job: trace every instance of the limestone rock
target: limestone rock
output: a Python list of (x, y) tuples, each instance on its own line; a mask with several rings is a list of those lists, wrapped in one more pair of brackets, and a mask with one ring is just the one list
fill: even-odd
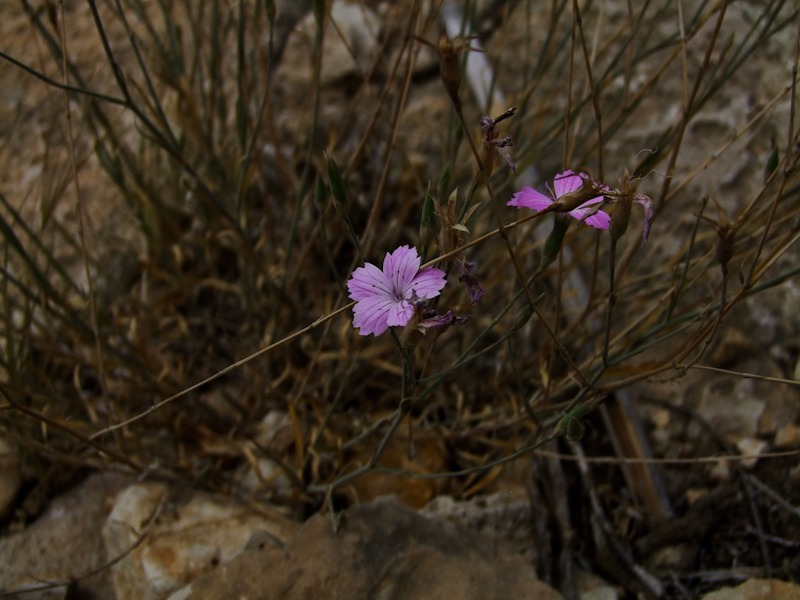
[(449, 522), (428, 518), (390, 498), (354, 506), (346, 512), (346, 523), (339, 533), (334, 533), (327, 513), (312, 517), (285, 547), (246, 552), (172, 595), (170, 600), (208, 600), (220, 598), (247, 598), (251, 600), (292, 600), (324, 598), (415, 600), (421, 598), (434, 598), (444, 600), (488, 600), (512, 598), (536, 598), (542, 600), (557, 600), (562, 597), (553, 589), (536, 579), (528, 563), (520, 557), (494, 553), (492, 538), (469, 533)]
[[(359, 69), (366, 73), (370, 68), (377, 46), (377, 40), (380, 29), (380, 21), (373, 11), (362, 4), (344, 1), (338, 1), (333, 4), (324, 34), (321, 83), (324, 87), (351, 75), (359, 75)], [(298, 24), (288, 39), (282, 61), (276, 72), (276, 78), (282, 85), (297, 86), (305, 92), (311, 89), (313, 73), (312, 60), (316, 23), (313, 13), (308, 13)]]
[(774, 579), (751, 579), (736, 587), (727, 587), (716, 590), (704, 596), (703, 600), (800, 600), (800, 587), (794, 584)]
[(451, 521), (474, 533), (489, 535), (498, 540), (499, 549), (524, 557), (533, 566), (536, 562), (536, 541), (532, 526), (532, 520), (530, 504), (528, 497), (516, 497), (508, 490), (484, 496), (477, 496), (467, 500), (455, 500), (451, 496), (443, 495), (438, 496), (423, 509), (422, 513), (435, 518)]
[(606, 582), (595, 574), (579, 569), (575, 569), (575, 584), (577, 593), (580, 600), (616, 600), (620, 597), (617, 589)]
[[(113, 585), (118, 600), (159, 600), (244, 551), (254, 532), (265, 532), (283, 542), (291, 538), (299, 526), (276, 513), (273, 517), (268, 517), (237, 502), (196, 493), (185, 493), (183, 498), (176, 492), (166, 500), (160, 513), (143, 542), (112, 568)], [(119, 556), (135, 544), (169, 491), (165, 484), (148, 483), (133, 485), (119, 494), (104, 527), (103, 535), (109, 556)]]
[[(42, 580), (62, 581), (83, 575), (105, 564), (108, 560), (100, 532), (106, 517), (106, 503), (109, 497), (126, 482), (122, 476), (99, 473), (91, 476), (75, 488), (53, 500), (40, 517), (23, 531), (0, 539), (0, 582), (7, 590), (39, 586)], [(114, 598), (108, 569), (75, 583), (73, 592), (79, 597)], [(32, 598), (51, 599), (65, 597), (66, 589), (62, 587), (48, 592), (27, 593), (18, 597), (28, 600)]]

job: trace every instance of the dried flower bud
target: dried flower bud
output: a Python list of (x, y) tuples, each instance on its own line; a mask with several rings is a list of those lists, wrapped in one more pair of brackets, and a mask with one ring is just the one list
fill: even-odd
[(475, 267), (475, 264), (466, 260), (459, 260), (459, 272), (460, 270), (459, 282), (464, 283), (470, 296), (470, 305), (475, 304), (486, 294), (476, 276), (471, 274)]
[(702, 215), (700, 218), (708, 223), (717, 231), (718, 239), (716, 253), (716, 257), (721, 266), (723, 273), (728, 273), (728, 265), (733, 255), (733, 251), (736, 234), (741, 224), (740, 218), (733, 222), (728, 219), (726, 213), (715, 199), (712, 199), (717, 209), (719, 220), (716, 222)]
[(610, 220), (609, 232), (614, 243), (626, 232), (630, 219), (633, 202), (643, 205), (645, 211), (643, 227), (643, 245), (647, 246), (651, 224), (654, 214), (654, 210), (651, 199), (645, 195), (637, 194), (640, 178), (633, 177), (626, 168), (619, 182), (619, 187), (614, 193), (606, 196), (617, 200), (616, 206)]
[(513, 107), (493, 119), (486, 117), (481, 118), (481, 125), (483, 129), (482, 139), (478, 151), (480, 162), (483, 168), (479, 174), (481, 183), (490, 177), (494, 168), (494, 157), (495, 151), (501, 155), (515, 173), (515, 165), (505, 148), (514, 146), (510, 135), (500, 138), (497, 135), (495, 128), (497, 124), (514, 116), (517, 107)]
[(630, 219), (633, 199), (631, 195), (618, 198), (618, 199), (610, 220), (609, 227), (609, 231), (612, 241), (616, 242), (627, 230)]
[(642, 205), (645, 212), (643, 226), (643, 244), (646, 248), (648, 242), (651, 223), (654, 216), (654, 208), (651, 199), (645, 195), (638, 195), (634, 197), (634, 202)]
[(461, 111), (461, 104), (459, 94), (462, 76), (461, 73), (461, 65), (459, 59), (459, 54), (467, 48), (464, 38), (458, 38), (452, 42), (448, 39), (445, 28), (442, 28), (436, 50), (439, 56), (440, 64), (440, 73), (445, 89), (450, 97), (457, 111)]
[(436, 46), (419, 37), (415, 38), (420, 42), (434, 49), (439, 57), (440, 74), (445, 88), (456, 110), (461, 113), (461, 104), (459, 94), (462, 76), (461, 64), (459, 58), (460, 53), (466, 51), (482, 51), (469, 46), (469, 41), (478, 36), (462, 36), (450, 41), (443, 26)]
[(331, 192), (335, 208), (342, 218), (347, 219), (349, 215), (349, 196), (340, 170), (338, 166), (331, 156), (326, 154), (325, 156)]

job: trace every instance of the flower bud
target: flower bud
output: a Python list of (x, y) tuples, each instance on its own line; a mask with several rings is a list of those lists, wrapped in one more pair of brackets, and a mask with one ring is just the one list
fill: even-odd
[(325, 0), (313, 0), (313, 11), (316, 23), (318, 28), (321, 28), (323, 24), (325, 18), (326, 12)]
[(555, 213), (553, 229), (549, 235), (545, 242), (541, 259), (536, 272), (537, 274), (541, 272), (556, 260), (562, 246), (565, 235), (569, 225), (570, 216), (566, 213)]
[(579, 441), (583, 437), (584, 431), (584, 427), (581, 421), (577, 418), (573, 416), (568, 417), (567, 430), (567, 439), (574, 442)]
[(439, 232), (439, 224), (436, 217), (435, 207), (435, 203), (430, 193), (430, 184), (425, 198), (420, 223), (420, 242), (425, 249), (435, 240)]
[(318, 210), (320, 211), (320, 213), (324, 212), (327, 202), (327, 192), (326, 187), (322, 178), (318, 175), (315, 182), (314, 196), (314, 200)]
[(525, 326), (532, 316), (534, 312), (533, 307), (529, 304), (525, 304), (519, 311), (516, 316), (512, 325), (511, 330), (512, 332), (520, 329)]
[(777, 168), (779, 163), (779, 158), (778, 149), (776, 145), (773, 149), (768, 158), (767, 162), (765, 166), (764, 175), (764, 182), (766, 182)]
[(276, 9), (274, 0), (265, 0), (265, 6), (267, 18), (270, 23), (274, 24), (276, 16)]
[(584, 427), (581, 420), (587, 415), (589, 408), (588, 404), (580, 404), (564, 416), (557, 424), (554, 431), (555, 436), (566, 431), (567, 437), (570, 441), (579, 441), (583, 435), (584, 431)]
[(349, 215), (349, 196), (340, 169), (331, 156), (326, 154), (325, 156), (332, 197), (335, 208), (342, 218), (347, 219)]
[(440, 198), (445, 196), (449, 181), (450, 177), (450, 165), (448, 164), (443, 171), (439, 179), (437, 186), (438, 191), (438, 195)]

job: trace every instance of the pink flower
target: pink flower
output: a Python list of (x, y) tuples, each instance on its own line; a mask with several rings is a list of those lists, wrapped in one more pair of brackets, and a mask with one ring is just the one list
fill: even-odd
[(377, 336), (385, 332), (389, 326), (405, 326), (414, 314), (413, 298), (426, 299), (438, 296), (446, 283), (445, 274), (442, 270), (430, 267), (419, 271), (420, 259), (415, 248), (405, 245), (386, 255), (382, 271), (370, 263), (356, 269), (347, 283), (350, 298), (355, 301), (353, 326), (360, 329), (360, 335), (367, 335), (371, 333)]
[[(567, 195), (577, 191), (589, 178), (584, 174), (575, 174), (570, 169), (554, 177), (554, 185), (555, 193), (547, 186), (552, 198), (544, 195), (529, 187), (524, 187), (506, 204), (510, 206), (523, 207), (538, 211), (546, 209), (556, 201)], [(589, 199), (573, 209), (568, 211), (569, 215), (580, 221), (591, 209), (590, 207), (603, 201), (604, 197), (600, 195)], [(601, 229), (608, 229), (611, 216), (599, 209), (596, 213), (586, 218), (585, 222), (593, 227)]]

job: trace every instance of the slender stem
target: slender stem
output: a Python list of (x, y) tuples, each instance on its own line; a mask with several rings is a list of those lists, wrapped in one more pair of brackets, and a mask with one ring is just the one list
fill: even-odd
[[(85, 232), (85, 209), (83, 204), (77, 164), (75, 153), (71, 107), (69, 93), (65, 88), (64, 92), (68, 130), (68, 136), (73, 178), (76, 198), (76, 211), (78, 215), (78, 230), (83, 260), (84, 272), (87, 279), (90, 316), (95, 342), (95, 349), (102, 394), (109, 424), (114, 426), (116, 419), (115, 412), (112, 408), (108, 392), (108, 383), (100, 335), (99, 320), (93, 279), (89, 263)], [(64, 1), (60, 0), (62, 49), (64, 84), (68, 84), (68, 71), (66, 61), (68, 56), (65, 25), (66, 20), (65, 13)], [(122, 438), (119, 432), (114, 432), (115, 442), (121, 455), (126, 455)]]
[[(591, 64), (592, 61), (589, 54), (582, 25), (582, 20), (578, 0), (573, 0), (573, 4), (574, 20), (577, 24), (580, 32), (582, 46), (592, 98), (595, 116), (597, 122), (598, 136), (598, 180), (602, 182), (604, 177), (603, 164), (603, 139), (602, 116), (599, 105), (599, 94), (594, 82)], [(565, 170), (569, 166), (565, 164), (564, 166)], [(574, 27), (573, 29), (573, 39), (574, 37)]]
[(616, 247), (617, 241), (612, 239), (610, 245), (609, 268), (609, 285), (608, 306), (603, 344), (602, 364), (604, 371), (608, 366), (609, 345), (611, 334), (611, 330), (613, 309), (616, 302), (615, 279), (615, 263)]
[(693, 112), (693, 103), (704, 81), (704, 77), (724, 19), (729, 0), (724, 0), (713, 32), (707, 47), (703, 61), (696, 77), (692, 91), (684, 107), (681, 119), (666, 172), (659, 197), (658, 209), (662, 208), (666, 200), (672, 180), (672, 175), (675, 167), (685, 131)]
[(290, 230), (283, 262), (284, 268), (288, 265), (291, 258), (302, 208), (306, 194), (309, 190), (311, 178), (310, 176), (313, 156), (319, 122), (319, 117), (321, 85), (322, 52), (325, 24), (326, 18), (316, 23), (316, 32), (314, 44), (314, 58), (315, 62), (314, 77), (314, 94), (312, 114), (312, 122), (309, 143), (304, 167), (301, 177), (300, 184), (295, 206), (295, 211)]
[(687, 252), (681, 279), (676, 289), (667, 312), (666, 321), (671, 319), (675, 308), (679, 300), (681, 292), (686, 280), (698, 230), (702, 215), (708, 203), (708, 197), (704, 197), (691, 235), (689, 246)]
[(241, 162), (239, 180), (237, 188), (237, 212), (242, 200), (242, 194), (244, 185), (252, 160), (253, 153), (258, 137), (261, 125), (268, 101), (272, 78), (272, 61), (273, 47), (274, 23), (270, 19), (269, 30), (269, 37), (267, 57), (267, 76), (265, 84), (251, 138), (246, 148), (246, 152)]
[(567, 103), (564, 121), (564, 147), (563, 162), (562, 166), (564, 170), (568, 169), (570, 122), (570, 116), (572, 108), (572, 95), (573, 81), (574, 61), (575, 37), (575, 16), (574, 9), (575, 5), (573, 2), (573, 13), (571, 35), (571, 42), (569, 64)]
[(794, 153), (794, 141), (795, 137), (794, 126), (798, 57), (800, 53), (800, 14), (798, 14), (798, 27), (796, 35), (794, 59), (792, 70), (792, 75), (790, 109), (789, 121), (787, 129), (787, 146), (784, 161), (783, 175), (779, 190), (776, 194), (765, 226), (756, 251), (751, 267), (745, 280), (745, 287), (749, 287), (768, 234), (772, 224), (778, 203), (782, 195), (789, 177), (794, 168), (795, 164), (793, 157)]
[(104, 94), (80, 87), (73, 86), (59, 82), (50, 78), (0, 50), (0, 57), (20, 68), (51, 86), (71, 92), (77, 93), (118, 105), (124, 106), (128, 106), (128, 101), (124, 99)]

